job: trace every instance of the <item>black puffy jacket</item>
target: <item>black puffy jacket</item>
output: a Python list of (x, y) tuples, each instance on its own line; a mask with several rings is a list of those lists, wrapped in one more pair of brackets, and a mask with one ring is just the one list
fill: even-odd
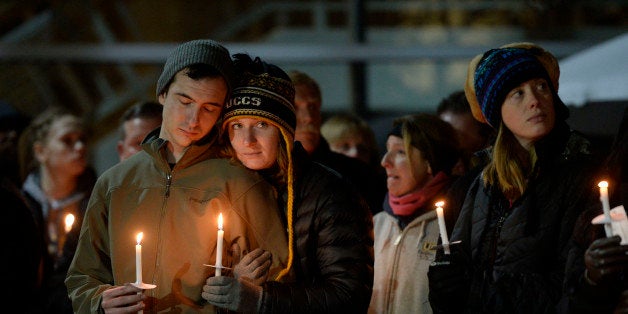
[(318, 163), (311, 161), (300, 145), (295, 145), (294, 155), (296, 174), (296, 181), (293, 221), (294, 239), (294, 258), (293, 269), (296, 276), (296, 283), (268, 282), (264, 284), (260, 313), (366, 313), (371, 298), (373, 279), (373, 231), (372, 216), (365, 202), (351, 185), (332, 170)]
[[(467, 286), (450, 297), (459, 301), (457, 312), (486, 313), (554, 313), (562, 292), (570, 239), (576, 220), (594, 195), (596, 166), (589, 151), (589, 143), (575, 132), (570, 131), (566, 124), (562, 123), (557, 125), (551, 134), (536, 145), (538, 160), (538, 175), (530, 181), (524, 194), (511, 205), (497, 188), (484, 186), (481, 174), (477, 176), (468, 192), (452, 234), (451, 241), (462, 240), (460, 248), (469, 261), (466, 267)], [(449, 304), (431, 304), (437, 313), (440, 307), (448, 308)]]

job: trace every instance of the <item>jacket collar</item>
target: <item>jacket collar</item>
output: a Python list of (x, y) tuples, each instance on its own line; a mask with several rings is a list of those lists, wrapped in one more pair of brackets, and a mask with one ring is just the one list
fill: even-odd
[[(181, 159), (176, 163), (173, 169), (180, 168), (185, 168), (207, 159), (218, 157), (219, 149), (217, 146), (218, 132), (216, 128), (213, 128), (211, 132), (204, 138), (188, 147)], [(149, 133), (143, 141), (142, 144), (142, 149), (144, 150), (156, 160), (160, 160), (164, 165), (167, 165), (166, 150), (168, 141), (159, 137), (161, 128), (157, 128)]]

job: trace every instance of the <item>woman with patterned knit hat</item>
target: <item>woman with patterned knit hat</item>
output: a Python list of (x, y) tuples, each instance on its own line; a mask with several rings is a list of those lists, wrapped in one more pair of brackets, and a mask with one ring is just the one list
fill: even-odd
[(558, 96), (559, 67), (556, 58), (539, 46), (528, 43), (516, 43), (487, 51), (470, 62), (465, 91), (475, 118), (497, 129), (497, 137), (490, 153), (491, 159), (469, 188), (450, 240), (462, 242), (453, 248), (448, 263), (434, 263), (428, 272), (430, 301), (434, 312), (509, 313), (553, 313), (561, 296), (570, 239), (576, 219), (585, 208), (587, 202), (596, 197), (594, 179), (596, 166), (589, 151), (589, 142), (567, 125), (568, 109)]
[(260, 278), (259, 274), (250, 279), (238, 273), (239, 268), (254, 268), (259, 265), (264, 265), (268, 256), (257, 251), (251, 252), (236, 267), (234, 277), (209, 277), (203, 289), (202, 298), (217, 306), (241, 312), (274, 313), (322, 313), (327, 312), (364, 313), (368, 307), (373, 279), (373, 249), (372, 218), (366, 203), (353, 188), (330, 169), (311, 161), (299, 142), (293, 142), (296, 119), (294, 104), (294, 87), (286, 73), (277, 67), (245, 54), (235, 54), (234, 59), (235, 70), (240, 76), (230, 102), (224, 109), (223, 138), (234, 161), (238, 161), (248, 168), (259, 171), (275, 188), (278, 196), (278, 206), (284, 215), (290, 248), (288, 267), (276, 277), (259, 285), (253, 279)]

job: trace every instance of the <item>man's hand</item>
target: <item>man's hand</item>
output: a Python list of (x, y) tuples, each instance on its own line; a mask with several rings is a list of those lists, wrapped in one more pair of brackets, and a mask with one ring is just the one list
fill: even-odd
[(628, 245), (620, 245), (621, 239), (619, 235), (607, 238), (601, 238), (594, 241), (589, 247), (585, 253), (586, 279), (592, 284), (599, 284), (611, 281), (615, 278), (622, 272), (628, 270)]
[(234, 268), (234, 277), (237, 278), (246, 277), (253, 283), (256, 285), (260, 285), (266, 281), (271, 264), (271, 253), (262, 249), (258, 248), (245, 255), (244, 257)]
[(219, 276), (217, 277), (209, 277), (203, 287), (202, 298), (208, 301), (210, 304), (233, 311), (245, 313), (257, 313), (262, 294), (262, 287), (256, 284), (246, 277), (235, 278), (231, 277)]
[(143, 302), (146, 296), (142, 293), (142, 289), (136, 287), (128, 283), (123, 286), (115, 286), (105, 290), (102, 294), (101, 308), (108, 314), (111, 313), (136, 313), (144, 309), (145, 306)]

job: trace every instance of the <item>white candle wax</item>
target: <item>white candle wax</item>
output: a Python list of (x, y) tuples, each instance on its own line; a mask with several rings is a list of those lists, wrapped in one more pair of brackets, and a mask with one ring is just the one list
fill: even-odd
[(600, 189), (600, 200), (602, 204), (603, 214), (604, 212), (604, 218), (608, 222), (604, 224), (606, 236), (611, 238), (612, 234), (610, 208), (608, 192), (608, 181), (602, 181), (597, 185)]
[(141, 284), (143, 280), (142, 277), (142, 269), (141, 252), (142, 248), (141, 245), (141, 241), (143, 236), (143, 232), (141, 232), (137, 234), (137, 243), (135, 247), (136, 255), (136, 282), (137, 284)]
[(436, 210), (439, 228), (442, 244), (444, 251), (445, 254), (450, 254), (449, 242), (445, 223), (443, 210), (442, 206), (444, 205), (444, 202), (440, 201), (442, 202), (437, 202), (435, 205), (437, 206)]
[(216, 261), (216, 265), (215, 276), (221, 276), (222, 264), (223, 239), (224, 235), (223, 226), (223, 222), (222, 213), (219, 214), (218, 223), (217, 242)]

